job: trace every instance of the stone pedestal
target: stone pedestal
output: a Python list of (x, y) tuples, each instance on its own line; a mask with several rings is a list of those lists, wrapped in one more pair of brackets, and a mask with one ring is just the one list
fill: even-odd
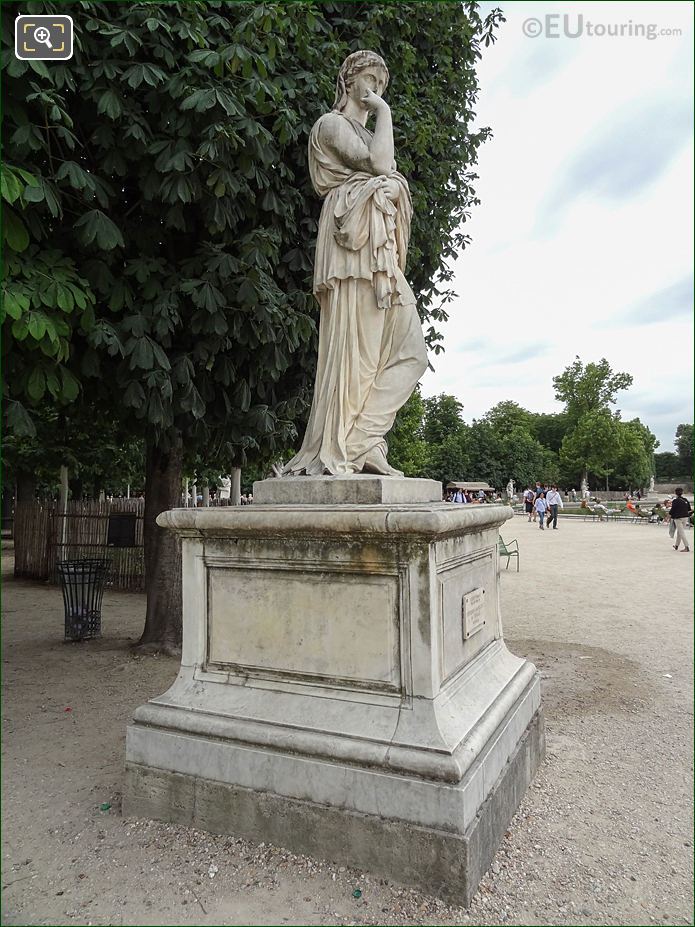
[[(511, 654), (503, 643), (498, 596), (498, 528), (512, 513), (506, 506), (438, 503), (439, 484), (382, 477), (346, 478), (342, 505), (339, 479), (275, 479), (255, 484), (253, 507), (173, 510), (157, 520), (183, 537), (184, 642), (180, 674), (171, 689), (138, 709), (127, 733), (125, 813), (195, 825), (212, 831), (234, 833), (368, 869), (467, 904), (542, 757), (544, 746), (538, 674), (532, 664)], [(282, 504), (296, 485), (301, 504)]]

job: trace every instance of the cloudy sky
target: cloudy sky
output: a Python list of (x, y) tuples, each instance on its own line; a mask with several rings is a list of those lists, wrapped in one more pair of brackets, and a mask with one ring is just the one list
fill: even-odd
[[(693, 146), (692, 103), (693, 7), (686, 3), (483, 3), (484, 12), (499, 4), (507, 16), (495, 44), (484, 50), (478, 72), (481, 86), (477, 124), (490, 126), (495, 136), (481, 148), (476, 188), (482, 202), (466, 227), (474, 240), (455, 264), (457, 298), (444, 331), (445, 354), (431, 358), (436, 370), (423, 377), (423, 394), (453, 393), (463, 402), (466, 421), (481, 415), (497, 402), (511, 398), (533, 411), (559, 411), (551, 380), (579, 355), (586, 362), (606, 357), (614, 368), (634, 375), (633, 387), (618, 397), (623, 419), (639, 416), (659, 438), (662, 450), (671, 450), (676, 425), (693, 421)], [(628, 33), (643, 24), (655, 31), (680, 29), (681, 35), (659, 34), (653, 39)], [(623, 37), (589, 33), (622, 24), (626, 26)], [(564, 37), (563, 10), (569, 9), (568, 32), (584, 31), (579, 37)], [(546, 35), (546, 28), (560, 32), (557, 38)]]

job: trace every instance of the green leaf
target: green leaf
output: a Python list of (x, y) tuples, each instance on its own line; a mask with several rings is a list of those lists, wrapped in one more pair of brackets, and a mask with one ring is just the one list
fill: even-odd
[(79, 382), (73, 374), (65, 367), (61, 367), (62, 387), (62, 395), (65, 400), (72, 401), (76, 399), (79, 393)]
[(135, 64), (129, 68), (122, 74), (121, 79), (125, 81), (131, 87), (135, 89), (142, 83), (145, 78), (145, 64)]
[(164, 419), (164, 413), (162, 399), (160, 392), (156, 389), (150, 391), (148, 410), (148, 416), (150, 421), (154, 424), (162, 424)]
[(246, 380), (242, 379), (238, 384), (235, 393), (235, 397), (239, 407), (242, 412), (248, 412), (251, 402), (251, 391), (249, 385)]
[(23, 192), (23, 198), (25, 202), (40, 202), (44, 200), (45, 196), (43, 182), (39, 181), (37, 185), (25, 188)]
[(9, 286), (4, 290), (3, 297), (3, 311), (13, 319), (19, 319), (24, 311), (29, 308), (29, 299), (25, 296), (16, 292)]
[(145, 403), (145, 393), (143, 388), (139, 382), (135, 381), (131, 381), (127, 387), (123, 395), (123, 402), (126, 407), (139, 408), (143, 408)]
[(68, 179), (71, 185), (76, 189), (86, 189), (92, 191), (95, 189), (95, 182), (88, 172), (83, 169), (80, 165), (73, 161), (64, 161), (56, 172), (55, 176), (57, 180)]
[(240, 302), (254, 304), (257, 302), (257, 295), (256, 290), (252, 282), (247, 278), (242, 281), (237, 294), (237, 297)]
[(96, 242), (97, 246), (104, 250), (111, 250), (117, 246), (125, 247), (124, 241), (120, 231), (113, 221), (99, 210), (91, 210), (83, 215), (73, 226), (81, 231), (81, 237), (85, 244)]
[(36, 186), (40, 183), (37, 177), (31, 173), (21, 168), (16, 168), (17, 173), (19, 174), (28, 186)]
[(5, 410), (8, 430), (16, 436), (32, 438), (36, 437), (36, 427), (32, 418), (22, 403), (16, 400), (7, 400)]
[(113, 120), (117, 119), (122, 114), (122, 107), (118, 96), (114, 90), (106, 90), (99, 99), (97, 107), (97, 113), (106, 115)]
[(197, 112), (203, 112), (213, 107), (216, 102), (216, 94), (214, 89), (203, 89), (197, 91), (185, 98), (181, 104), (181, 109), (186, 110), (193, 109)]
[(10, 203), (14, 202), (20, 197), (22, 190), (20, 183), (10, 169), (4, 165), (0, 165), (0, 191), (3, 199)]
[(45, 373), (42, 367), (35, 367), (30, 374), (27, 384), (27, 393), (32, 400), (37, 401), (41, 399), (45, 392), (46, 384)]
[(166, 353), (160, 345), (154, 341), (150, 339), (150, 343), (153, 351), (154, 356), (160, 368), (168, 371), (172, 368)]
[(42, 339), (46, 331), (46, 318), (43, 313), (31, 312), (28, 318), (28, 327), (29, 333), (34, 340), (39, 341)]
[(14, 321), (11, 329), (13, 337), (18, 341), (22, 341), (25, 340), (28, 334), (28, 325), (26, 316), (22, 316), (22, 317)]
[(3, 235), (4, 241), (6, 241), (10, 249), (16, 252), (22, 252), (28, 247), (30, 239), (27, 229), (24, 223), (9, 206), (4, 210)]
[(34, 72), (47, 79), (50, 79), (50, 74), (48, 69), (43, 61), (32, 60), (27, 62), (31, 68)]
[(154, 357), (151, 340), (146, 336), (138, 338), (135, 342), (135, 347), (131, 353), (130, 362), (130, 369), (137, 367), (148, 370), (152, 369)]
[(49, 391), (54, 398), (58, 397), (61, 391), (60, 379), (55, 372), (48, 372), (46, 376), (46, 384)]
[(71, 292), (67, 287), (57, 284), (57, 304), (64, 312), (69, 313), (73, 310), (75, 302)]

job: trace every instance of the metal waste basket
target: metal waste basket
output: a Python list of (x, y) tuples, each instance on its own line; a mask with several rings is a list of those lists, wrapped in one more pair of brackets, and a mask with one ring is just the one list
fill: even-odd
[(86, 559), (58, 562), (57, 568), (61, 581), (65, 612), (65, 641), (77, 641), (101, 637), (101, 609), (106, 578), (109, 568), (110, 560), (102, 558), (88, 558)]

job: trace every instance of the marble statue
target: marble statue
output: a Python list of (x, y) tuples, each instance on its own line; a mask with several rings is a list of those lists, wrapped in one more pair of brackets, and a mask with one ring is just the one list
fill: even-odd
[(648, 489), (649, 493), (653, 493), (655, 490), (655, 478), (653, 474), (650, 477), (649, 487)]
[[(384, 60), (374, 52), (362, 50), (348, 56), (340, 69), (333, 109), (319, 118), (309, 137), (309, 169), (315, 191), (324, 199), (319, 225), (315, 257), (314, 292), (320, 306), (318, 363), (312, 408), (300, 452), (284, 467), (283, 475), (349, 475), (363, 472), (397, 476), (404, 475), (388, 465), (386, 436), (400, 407), (406, 402), (427, 366), (427, 352), (413, 293), (404, 276), (413, 204), (406, 179), (396, 170), (391, 112), (383, 96), (390, 76)], [(365, 126), (371, 114), (376, 115), (373, 132)]]
[(510, 479), (506, 487), (506, 491), (508, 499), (510, 500), (514, 497), (515, 487), (514, 480)]
[(586, 478), (582, 478), (580, 486), (581, 496), (584, 500), (589, 497), (589, 493), (588, 484)]
[(219, 481), (219, 498), (222, 500), (229, 500), (231, 492), (231, 480), (228, 476), (223, 476)]

